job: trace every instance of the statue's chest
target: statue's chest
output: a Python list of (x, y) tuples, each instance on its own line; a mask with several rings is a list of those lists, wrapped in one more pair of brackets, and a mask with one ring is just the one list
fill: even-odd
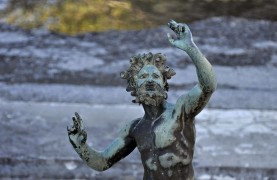
[(148, 150), (146, 151), (153, 150), (159, 148), (163, 148), (168, 146), (172, 144), (172, 143), (176, 141), (175, 133), (178, 128), (176, 121), (169, 119), (165, 119), (163, 115), (160, 118), (154, 121), (142, 121), (138, 123), (134, 131), (134, 137), (136, 141), (138, 149), (141, 151)]
[(154, 125), (153, 131), (155, 135), (154, 142), (156, 148), (164, 148), (169, 146), (176, 142), (176, 135), (179, 134), (181, 128), (179, 123), (177, 123), (177, 120), (168, 118), (169, 119), (164, 118), (163, 120)]
[(149, 150), (154, 148), (154, 142), (155, 134), (153, 132), (152, 123), (149, 121), (142, 121), (138, 123), (134, 130), (133, 135), (136, 141), (139, 151)]

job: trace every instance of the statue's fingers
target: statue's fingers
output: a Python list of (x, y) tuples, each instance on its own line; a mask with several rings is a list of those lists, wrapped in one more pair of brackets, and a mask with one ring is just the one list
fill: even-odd
[(85, 144), (85, 143), (87, 139), (87, 134), (85, 130), (82, 130), (80, 133), (81, 138), (80, 143)]
[(174, 23), (178, 23), (174, 20), (172, 19), (171, 18), (169, 22)]
[(84, 128), (83, 122), (81, 117), (80, 116), (76, 111), (75, 114), (75, 115), (77, 119), (79, 130), (83, 130)]
[(67, 125), (67, 130), (69, 135), (71, 132), (71, 127), (70, 129)]
[(178, 23), (176, 21), (172, 20), (171, 19), (168, 23), (169, 28), (171, 29), (176, 33)]
[(187, 24), (183, 23), (182, 26), (183, 27), (182, 32), (186, 33), (190, 32), (190, 30)]
[(171, 44), (175, 46), (175, 42), (174, 44), (175, 40), (169, 33), (167, 33), (168, 39)]
[(178, 32), (180, 33), (184, 33), (186, 30), (185, 24), (178, 24), (177, 27)]
[(79, 123), (82, 119), (81, 116), (76, 112), (74, 113), (77, 120)]
[(76, 123), (77, 121), (75, 117), (72, 117), (73, 123)]
[(177, 39), (179, 39), (185, 37), (188, 31), (186, 30), (187, 28), (185, 24), (178, 24), (175, 30), (176, 36), (177, 34)]
[(171, 34), (167, 33), (167, 36), (170, 42), (171, 40), (173, 43), (174, 39), (173, 36)]
[(76, 129), (73, 127), (69, 127), (67, 126), (68, 135), (75, 134), (76, 133)]
[(81, 125), (80, 120), (79, 120), (74, 117), (72, 117), (73, 123), (72, 129), (76, 129), (74, 130), (79, 131), (81, 130)]
[(77, 120), (81, 120), (81, 119), (80, 115), (76, 112), (75, 111), (75, 115), (77, 119)]
[(84, 130), (84, 128), (83, 121), (81, 119), (79, 122), (80, 130)]
[(73, 126), (72, 127), (78, 126), (78, 123), (76, 118), (74, 117), (72, 117), (73, 122)]
[(172, 26), (176, 27), (178, 23), (175, 21), (171, 19), (168, 24), (171, 26)]
[(67, 130), (69, 135), (73, 133), (74, 131), (75, 130), (71, 127), (67, 126)]

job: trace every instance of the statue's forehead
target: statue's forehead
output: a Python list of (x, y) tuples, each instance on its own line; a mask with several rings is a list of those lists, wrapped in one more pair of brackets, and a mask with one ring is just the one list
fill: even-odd
[(161, 73), (158, 68), (154, 65), (145, 65), (139, 72), (139, 74), (148, 73), (154, 73), (161, 74)]

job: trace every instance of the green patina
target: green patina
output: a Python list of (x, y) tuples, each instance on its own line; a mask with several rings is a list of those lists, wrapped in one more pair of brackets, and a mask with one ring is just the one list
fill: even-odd
[(83, 128), (80, 116), (76, 112), (76, 117), (73, 118), (74, 123), (73, 127), (68, 128), (69, 138), (75, 150), (86, 163), (90, 167), (96, 170), (101, 171), (108, 169), (115, 163), (125, 157), (137, 147), (141, 155), (141, 159), (144, 166), (144, 180), (157, 180), (170, 179), (174, 180), (181, 179), (194, 179), (194, 175), (192, 163), (195, 141), (195, 116), (204, 108), (212, 94), (216, 88), (216, 79), (211, 65), (194, 43), (191, 32), (186, 24), (179, 24), (172, 20), (168, 24), (171, 29), (176, 33), (177, 38), (173, 38), (168, 33), (169, 42), (174, 46), (186, 52), (190, 57), (196, 68), (198, 79), (198, 84), (187, 93), (178, 98), (176, 104), (171, 104), (166, 101), (168, 88), (167, 80), (171, 78), (175, 73), (173, 69), (169, 68), (166, 64), (166, 57), (160, 53), (156, 54), (149, 53), (132, 57), (130, 61), (131, 65), (129, 69), (121, 73), (121, 77), (127, 80), (127, 91), (132, 93), (130, 94), (135, 97), (134, 103), (142, 104), (145, 112), (144, 116), (132, 121), (122, 128), (118, 137), (103, 151), (99, 152), (89, 147), (86, 143), (86, 133)]

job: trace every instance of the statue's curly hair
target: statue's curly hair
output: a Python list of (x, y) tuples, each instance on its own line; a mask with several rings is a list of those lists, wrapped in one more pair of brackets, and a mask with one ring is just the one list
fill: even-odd
[(160, 53), (154, 54), (150, 53), (146, 54), (141, 54), (134, 56), (130, 58), (130, 63), (131, 65), (127, 70), (120, 73), (120, 77), (123, 79), (127, 79), (127, 86), (126, 91), (131, 93), (132, 97), (137, 95), (136, 88), (136, 84), (135, 77), (142, 68), (146, 65), (155, 65), (161, 73), (163, 75), (163, 79), (165, 83), (164, 88), (167, 92), (169, 88), (167, 81), (167, 79), (169, 79), (174, 75), (176, 74), (174, 70), (166, 65), (165, 64), (166, 60), (166, 56)]

